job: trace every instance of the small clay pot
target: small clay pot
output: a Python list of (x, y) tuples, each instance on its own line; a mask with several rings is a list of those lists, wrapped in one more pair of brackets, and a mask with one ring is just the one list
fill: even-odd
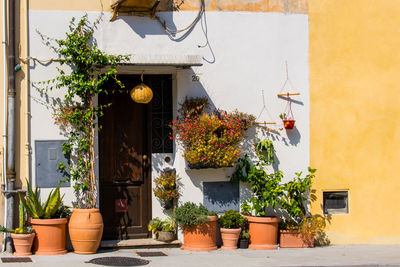
[(295, 124), (295, 120), (283, 120), (284, 126), (284, 128), (288, 130), (292, 130), (293, 129)]
[(237, 249), (237, 245), (239, 237), (241, 232), (241, 228), (233, 229), (220, 228), (221, 233), (221, 237), (223, 242), (223, 246), (220, 248), (223, 250), (232, 250)]
[(27, 256), (32, 255), (31, 249), (35, 235), (35, 233), (27, 234), (17, 234), (11, 233), (11, 237), (12, 237), (15, 250), (14, 254), (12, 255), (17, 256)]

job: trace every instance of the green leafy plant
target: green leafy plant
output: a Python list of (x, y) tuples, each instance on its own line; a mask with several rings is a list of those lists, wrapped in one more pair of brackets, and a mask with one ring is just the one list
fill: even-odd
[(19, 227), (15, 229), (9, 229), (4, 227), (0, 225), (0, 232), (4, 232), (18, 234), (29, 234), (34, 233), (34, 230), (30, 227), (25, 227), (25, 215), (24, 208), (23, 204), (20, 204), (19, 207)]
[(27, 194), (24, 198), (21, 193), (19, 194), (21, 202), (29, 216), (35, 219), (47, 219), (54, 218), (54, 216), (62, 204), (62, 200), (64, 196), (60, 196), (60, 185), (58, 185), (56, 189), (51, 191), (46, 201), (42, 205), (37, 185), (36, 186), (34, 192), (28, 180), (27, 182)]
[(240, 228), (246, 224), (247, 223), (247, 219), (245, 218), (237, 212), (233, 210), (228, 210), (219, 218), (219, 222), (221, 226), (221, 228), (232, 229)]
[(287, 117), (286, 113), (282, 113), (278, 116), (283, 120), (286, 120), (287, 118)]
[[(77, 199), (74, 205), (79, 208), (96, 208), (94, 164), (94, 138), (97, 118), (103, 116), (103, 109), (110, 105), (94, 105), (93, 100), (95, 95), (113, 93), (104, 89), (105, 85), (108, 81), (113, 80), (123, 89), (122, 83), (117, 78), (117, 65), (129, 59), (129, 56), (119, 55), (109, 55), (99, 50), (96, 46), (93, 38), (94, 30), (99, 20), (90, 25), (86, 15), (76, 22), (74, 17), (70, 24), (70, 33), (66, 33), (66, 39), (52, 39), (41, 34), (42, 38), (48, 42), (51, 49), (58, 53), (61, 66), (70, 66), (71, 72), (67, 71), (58, 67), (59, 76), (51, 80), (37, 83), (42, 88), (41, 91), (58, 89), (67, 90), (60, 107), (54, 109), (54, 114), (55, 121), (69, 138), (62, 146), (63, 154), (69, 157), (73, 156), (73, 163), (67, 167), (62, 163), (58, 164), (60, 171), (67, 172), (66, 180), (73, 180)], [(55, 46), (50, 42), (55, 40)]]
[(149, 231), (153, 231), (157, 236), (158, 232), (175, 232), (176, 229), (174, 221), (173, 221), (169, 219), (162, 220), (158, 217), (156, 217), (149, 222), (148, 229)]
[(248, 202), (243, 202), (241, 205), (241, 214), (248, 216), (251, 216), (252, 207), (250, 206)]
[(252, 165), (249, 158), (247, 155), (241, 160), (239, 168), (236, 168), (231, 178), (231, 182), (243, 182), (250, 183), (250, 187), (253, 192), (253, 195), (245, 205), (241, 207), (246, 207), (246, 213), (250, 213), (249, 209), (254, 211), (255, 216), (265, 216), (265, 211), (267, 207), (275, 208), (278, 207), (280, 198), (283, 196), (283, 187), (280, 183), (283, 177), (282, 172), (267, 173), (265, 167), (269, 165), (264, 157), (258, 154), (258, 160)]
[(273, 146), (271, 147), (270, 142), (259, 141), (255, 146), (255, 150), (257, 154), (257, 158), (253, 165), (250, 161), (250, 157), (246, 155), (239, 160), (231, 177), (231, 182), (243, 182), (250, 183), (250, 187), (253, 192), (253, 196), (246, 202), (242, 204), (242, 213), (248, 215), (254, 211), (255, 216), (265, 216), (265, 211), (267, 207), (276, 208), (282, 208), (286, 210), (293, 219), (298, 220), (305, 216), (306, 210), (305, 203), (307, 199), (307, 195), (312, 185), (311, 181), (315, 174), (316, 169), (308, 168), (309, 173), (303, 178), (301, 172), (297, 173), (294, 179), (282, 185), (283, 174), (280, 170), (269, 174), (265, 168), (271, 164), (271, 158), (265, 157), (261, 152), (266, 146), (273, 151)]
[(241, 235), (240, 233), (240, 238), (243, 239), (250, 239), (250, 234), (248, 230), (242, 230)]
[(308, 174), (303, 178), (301, 177), (303, 172), (295, 173), (296, 177), (292, 180), (284, 184), (284, 193), (280, 201), (282, 209), (286, 210), (290, 216), (294, 220), (299, 221), (305, 218), (307, 209), (306, 204), (307, 198), (307, 194), (311, 188), (312, 184), (312, 180), (315, 176), (316, 169), (309, 167), (308, 170)]
[(204, 223), (209, 221), (211, 220), (207, 217), (215, 214), (215, 213), (208, 211), (202, 204), (198, 204), (198, 205), (192, 202), (187, 202), (182, 205), (178, 207), (175, 211), (174, 217), (177, 223), (180, 227), (189, 227), (203, 224)]
[(273, 143), (271, 140), (267, 139), (264, 139), (255, 144), (255, 148), (259, 157), (260, 158), (267, 164), (272, 164), (275, 162), (275, 158), (274, 153), (275, 152)]

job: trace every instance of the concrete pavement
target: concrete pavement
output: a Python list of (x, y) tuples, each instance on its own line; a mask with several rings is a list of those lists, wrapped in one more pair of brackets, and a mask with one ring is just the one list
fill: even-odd
[[(33, 262), (29, 263), (0, 263), (1, 266), (36, 266), (40, 267), (53, 266), (59, 267), (70, 266), (76, 267), (83, 266), (87, 267), (96, 266), (101, 266), (85, 262), (94, 258), (101, 257), (135, 257), (150, 260), (150, 264), (144, 266), (154, 267), (164, 267), (168, 266), (179, 267), (195, 267), (226, 266), (230, 267), (239, 266), (252, 266), (256, 267), (267, 266), (361, 266), (400, 266), (400, 245), (358, 245), (350, 246), (335, 246), (297, 249), (280, 249), (273, 251), (237, 250), (233, 251), (224, 251), (220, 250), (208, 252), (194, 252), (181, 250), (177, 248), (149, 249), (130, 249), (108, 250), (100, 250), (96, 255), (78, 255), (73, 253), (57, 256), (30, 256)], [(139, 251), (161, 251), (169, 256), (151, 257), (140, 257), (135, 253)], [(0, 257), (9, 257), (9, 254), (3, 253)]]

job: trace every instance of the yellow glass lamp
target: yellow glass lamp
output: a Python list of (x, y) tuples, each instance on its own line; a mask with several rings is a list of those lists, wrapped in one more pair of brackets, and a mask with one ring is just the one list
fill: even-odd
[(153, 97), (153, 93), (150, 87), (149, 87), (143, 83), (143, 72), (141, 78), (142, 83), (136, 86), (130, 91), (130, 95), (133, 101), (137, 102), (135, 103), (147, 104), (151, 101)]

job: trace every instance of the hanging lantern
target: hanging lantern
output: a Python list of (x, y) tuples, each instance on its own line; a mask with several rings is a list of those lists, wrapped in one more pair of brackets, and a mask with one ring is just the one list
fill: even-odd
[(133, 101), (134, 101), (137, 103), (147, 104), (148, 103), (152, 100), (153, 96), (153, 93), (150, 87), (149, 87), (143, 83), (143, 72), (141, 77), (142, 83), (136, 86), (131, 90), (130, 95)]

